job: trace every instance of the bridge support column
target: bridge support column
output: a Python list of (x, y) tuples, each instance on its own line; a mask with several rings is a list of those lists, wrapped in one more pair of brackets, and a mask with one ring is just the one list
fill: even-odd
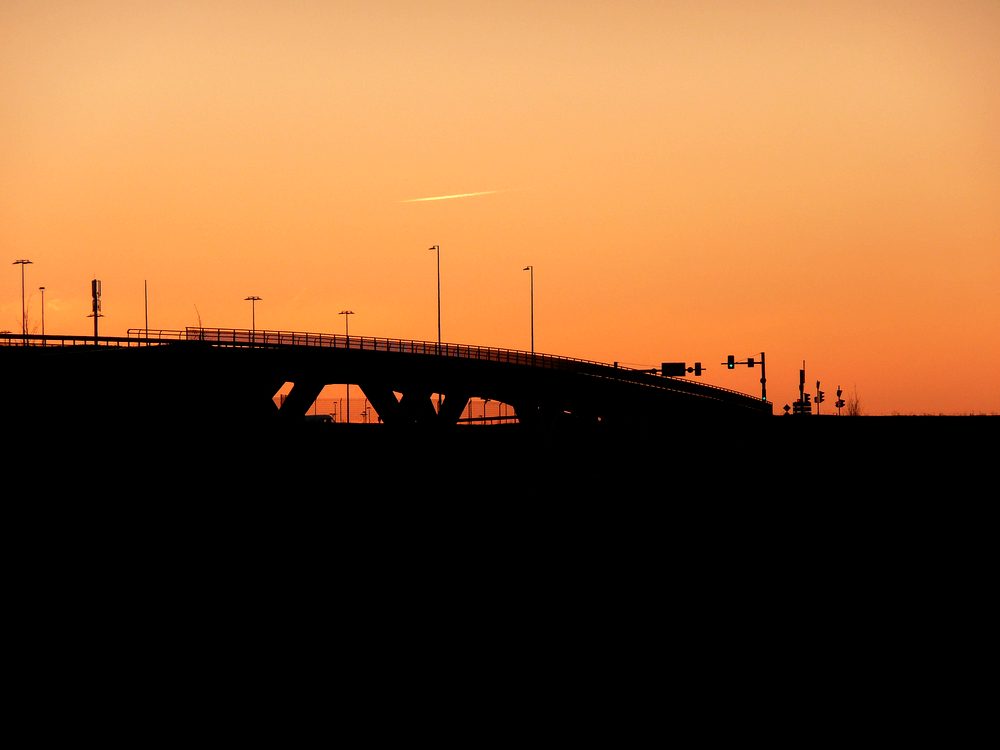
[(391, 388), (379, 385), (362, 383), (358, 385), (384, 424), (392, 425), (406, 421), (398, 399)]
[(400, 410), (404, 422), (411, 424), (422, 424), (427, 425), (436, 423), (438, 416), (433, 404), (431, 391), (425, 388), (418, 390), (405, 390), (399, 402)]
[(285, 398), (278, 412), (283, 417), (293, 418), (303, 416), (319, 395), (325, 385), (321, 382), (307, 381), (295, 382), (292, 389)]
[(442, 424), (448, 426), (454, 426), (461, 417), (469, 402), (470, 397), (468, 394), (455, 391), (449, 391), (444, 394), (444, 398), (437, 416), (438, 421)]

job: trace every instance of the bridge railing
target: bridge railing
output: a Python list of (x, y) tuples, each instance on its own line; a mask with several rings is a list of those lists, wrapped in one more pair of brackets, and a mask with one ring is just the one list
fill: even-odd
[(430, 355), (549, 367), (591, 365), (602, 368), (610, 366), (595, 361), (500, 348), (432, 341), (396, 339), (392, 338), (289, 331), (188, 327), (182, 330), (162, 330), (128, 329), (128, 336), (138, 341), (180, 340), (197, 341), (230, 346), (306, 346)]
[(110, 337), (106, 336), (14, 334), (8, 331), (0, 331), (0, 346), (59, 347), (123, 347), (154, 346), (180, 341), (199, 341), (228, 346), (259, 347), (310, 346), (420, 354), (480, 360), (572, 371), (597, 377), (631, 381), (647, 386), (678, 391), (703, 393), (713, 391), (746, 398), (747, 394), (735, 390), (673, 377), (663, 377), (645, 369), (636, 369), (589, 360), (500, 348), (427, 341), (285, 331), (188, 327), (184, 329), (128, 329), (126, 337)]
[(501, 348), (431, 341), (394, 339), (390, 338), (273, 330), (188, 327), (182, 330), (163, 330), (129, 329), (128, 335), (139, 341), (175, 340), (198, 341), (228, 346), (263, 347), (308, 346), (432, 355), (572, 371), (604, 378), (633, 381), (648, 386), (688, 392), (702, 392), (710, 390), (742, 397), (747, 394), (732, 389), (653, 374), (647, 369), (635, 369), (591, 360)]
[(94, 335), (66, 335), (62, 334), (50, 335), (28, 334), (14, 334), (6, 331), (0, 333), (0, 346), (31, 347), (92, 347), (96, 345), (106, 347), (131, 347), (146, 344), (146, 341), (128, 337), (116, 337), (100, 336), (95, 340)]

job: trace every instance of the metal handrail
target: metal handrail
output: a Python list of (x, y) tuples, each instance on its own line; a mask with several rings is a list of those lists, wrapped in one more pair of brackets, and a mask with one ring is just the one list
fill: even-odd
[(168, 345), (179, 341), (204, 342), (215, 345), (249, 347), (323, 347), (429, 355), (505, 363), (552, 369), (571, 370), (604, 378), (630, 381), (668, 390), (705, 389), (746, 397), (744, 392), (713, 385), (651, 374), (649, 370), (624, 367), (592, 360), (492, 347), (416, 340), (287, 331), (188, 327), (182, 330), (129, 328), (126, 337), (47, 335), (0, 333), (0, 345), (41, 347), (90, 346), (131, 347)]
[[(274, 347), (297, 346), (323, 347), (429, 355), (498, 362), (544, 368), (570, 370), (618, 380), (627, 380), (669, 390), (684, 390), (694, 387), (747, 397), (743, 392), (718, 386), (650, 374), (649, 369), (637, 369), (591, 360), (501, 348), (421, 340), (390, 339), (391, 338), (274, 330), (187, 327), (182, 330), (156, 330), (156, 338), (206, 342), (224, 345)], [(141, 338), (154, 333), (145, 329), (129, 329), (129, 335)]]

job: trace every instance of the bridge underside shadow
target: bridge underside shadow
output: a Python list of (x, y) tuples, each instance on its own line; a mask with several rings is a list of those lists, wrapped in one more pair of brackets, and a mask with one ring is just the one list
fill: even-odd
[[(306, 423), (305, 415), (327, 384), (356, 383), (375, 410), (385, 432), (412, 435), (497, 429), (501, 426), (463, 426), (458, 423), (473, 397), (509, 404), (516, 414), (517, 430), (506, 430), (501, 434), (626, 432), (668, 435), (674, 426), (696, 421), (771, 416), (771, 404), (739, 394), (713, 392), (660, 378), (644, 382), (618, 378), (614, 372), (582, 372), (389, 352), (294, 347), (249, 349), (217, 347), (198, 342), (181, 343), (144, 347), (0, 347), (0, 387), (7, 396), (5, 419), (9, 425), (53, 425), (89, 440), (113, 430), (134, 432), (149, 440), (158, 435), (179, 434), (195, 439), (204, 431), (252, 432), (271, 429), (287, 430)], [(294, 384), (279, 408), (274, 397), (286, 383)]]
[[(561, 440), (609, 434), (647, 435), (659, 438), (679, 433), (693, 423), (771, 416), (771, 404), (745, 395), (647, 375), (632, 381), (610, 367), (592, 373), (470, 360), (424, 357), (387, 352), (337, 351), (264, 354), (262, 360), (271, 359), (280, 376), (295, 384), (291, 392), (296, 396), (284, 400), (278, 419), (290, 425), (302, 420), (324, 385), (349, 382), (358, 386), (377, 414), (385, 433), (440, 436), (452, 433), (481, 437), (484, 429), (492, 429), (497, 435), (554, 436)], [(512, 425), (462, 425), (458, 424), (473, 398), (511, 405), (516, 422)]]

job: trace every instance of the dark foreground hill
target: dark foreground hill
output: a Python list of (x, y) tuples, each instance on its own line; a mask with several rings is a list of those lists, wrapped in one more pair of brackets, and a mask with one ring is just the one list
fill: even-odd
[[(638, 631), (657, 636), (643, 647), (715, 652), (722, 646), (765, 656), (788, 649), (801, 654), (896, 640), (922, 619), (929, 595), (965, 598), (989, 546), (981, 541), (995, 489), (996, 418), (774, 418), (733, 422), (674, 424), (647, 435), (568, 429), (527, 434), (515, 429), (467, 428), (436, 434), (385, 431), (374, 425), (322, 430), (304, 424), (266, 429), (207, 424), (161, 428), (144, 418), (114, 425), (96, 421), (85, 430), (57, 424), (7, 424), (4, 481), (5, 519), (17, 577), (44, 599), (89, 615), (128, 606), (131, 623), (144, 596), (156, 621), (174, 612), (190, 612), (190, 624), (240, 603), (241, 620), (334, 629), (349, 620), (391, 642), (420, 622), (448, 613), (447, 631), (490, 621), (534, 635), (541, 619), (558, 615), (557, 642), (586, 625), (598, 641), (613, 631), (613, 649), (627, 648)], [(892, 627), (883, 633), (875, 625), (889, 615)]]
[(393, 429), (381, 424), (352, 425), (299, 422), (261, 425), (155, 420), (141, 414), (132, 419), (79, 418), (63, 421), (6, 423), (8, 466), (25, 468), (48, 482), (154, 489), (191, 481), (193, 487), (231, 487), (258, 494), (276, 487), (292, 492), (325, 492), (328, 487), (359, 487), (364, 493), (399, 487), (443, 495), (518, 492), (514, 487), (552, 487), (554, 491), (673, 498), (692, 491), (705, 498), (736, 492), (745, 499), (757, 498), (770, 489), (823, 496), (832, 491), (862, 494), (917, 486), (924, 493), (939, 485), (952, 492), (983, 476), (994, 460), (1000, 417), (774, 417), (737, 420), (683, 421), (640, 432), (578, 425), (528, 430), (519, 425), (454, 427), (446, 430)]

